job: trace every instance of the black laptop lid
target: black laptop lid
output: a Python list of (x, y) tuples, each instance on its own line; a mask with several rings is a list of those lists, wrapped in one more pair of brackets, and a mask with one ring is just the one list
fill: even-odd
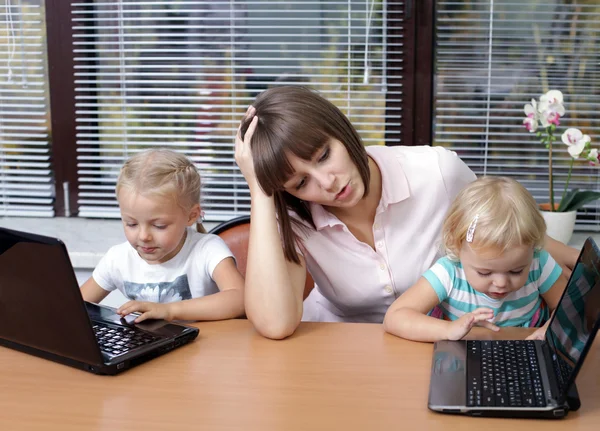
[(561, 388), (563, 394), (572, 385), (597, 332), (600, 324), (600, 254), (597, 246), (592, 239), (587, 238), (576, 265), (546, 333), (546, 341), (553, 352), (555, 361), (559, 361), (559, 357), (567, 363), (569, 367), (563, 367), (568, 376), (565, 381), (565, 387)]
[(25, 346), (34, 348), (90, 364), (102, 364), (102, 359), (66, 248), (61, 240), (0, 228), (0, 338)]

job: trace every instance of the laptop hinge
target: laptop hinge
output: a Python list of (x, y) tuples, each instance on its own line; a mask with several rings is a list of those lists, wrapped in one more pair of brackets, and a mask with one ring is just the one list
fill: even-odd
[(550, 348), (548, 343), (545, 339), (541, 344), (542, 351), (542, 355), (548, 372), (547, 372), (550, 388), (551, 398), (555, 400), (560, 404), (564, 403), (564, 394), (561, 393), (559, 386), (559, 379), (557, 375), (557, 369), (554, 363), (553, 357), (553, 353)]

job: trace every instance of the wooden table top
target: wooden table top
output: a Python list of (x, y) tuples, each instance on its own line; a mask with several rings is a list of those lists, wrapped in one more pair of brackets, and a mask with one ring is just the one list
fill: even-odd
[[(246, 319), (219, 322), (197, 323), (201, 333), (195, 342), (116, 376), (99, 376), (8, 349), (0, 347), (0, 429), (5, 430), (170, 430), (387, 430), (416, 428), (454, 430), (469, 426), (485, 427), (486, 431), (510, 430), (590, 430), (598, 428), (600, 421), (600, 344), (596, 343), (577, 382), (583, 406), (562, 420), (531, 420), (472, 418), (434, 413), (426, 409), (433, 344), (411, 342), (385, 334), (381, 325), (340, 323), (303, 323), (291, 338), (281, 341), (269, 340), (259, 336)], [(522, 338), (527, 332), (514, 328), (503, 330), (500, 338)], [(472, 337), (489, 337), (490, 332), (479, 328)]]

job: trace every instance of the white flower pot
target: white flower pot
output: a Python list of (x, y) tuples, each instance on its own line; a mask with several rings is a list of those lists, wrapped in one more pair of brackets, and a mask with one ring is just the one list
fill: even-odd
[(541, 211), (547, 226), (547, 235), (565, 244), (569, 242), (573, 233), (576, 219), (576, 211), (562, 212), (557, 212)]

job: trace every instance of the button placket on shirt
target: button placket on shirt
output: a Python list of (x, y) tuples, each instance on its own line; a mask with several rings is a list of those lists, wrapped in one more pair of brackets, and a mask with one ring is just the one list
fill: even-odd
[[(375, 222), (373, 225), (373, 232), (375, 249), (371, 248), (368, 244), (361, 242), (357, 240), (356, 245), (360, 244), (360, 249), (370, 253), (375, 253), (379, 262), (378, 273), (378, 280), (386, 295), (395, 295), (391, 274), (388, 268), (387, 262), (385, 258), (386, 254), (386, 249), (385, 245), (384, 234), (381, 223), (378, 220), (380, 216), (376, 214)], [(347, 226), (343, 224), (340, 224), (339, 228), (348, 233), (351, 234), (351, 233)]]
[(380, 266), (381, 273), (379, 278), (380, 282), (384, 283), (384, 291), (388, 294), (394, 293), (394, 290), (392, 286), (392, 282), (388, 268), (384, 257), (386, 253), (383, 232), (381, 225), (377, 220), (378, 217), (376, 215), (376, 221), (373, 226), (373, 230), (375, 246), (375, 250), (381, 261)]

